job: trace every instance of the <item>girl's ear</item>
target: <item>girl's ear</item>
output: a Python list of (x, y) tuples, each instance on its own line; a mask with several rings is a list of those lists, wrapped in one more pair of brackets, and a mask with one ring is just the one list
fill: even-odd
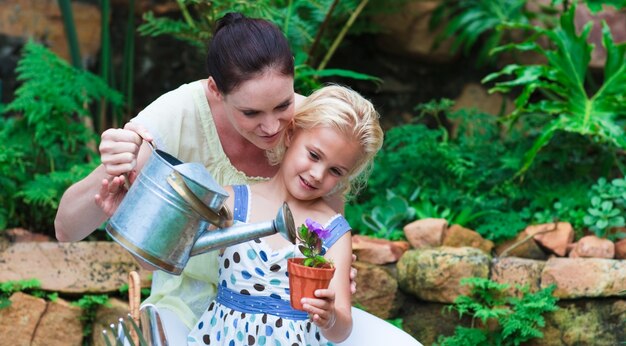
[(214, 80), (210, 75), (207, 80), (207, 85), (208, 91), (211, 95), (220, 100), (224, 99), (222, 94), (219, 90)]
[(285, 142), (284, 140), (285, 147), (289, 147), (293, 139), (293, 137), (295, 133), (295, 125), (293, 121), (291, 121), (287, 127), (285, 131)]

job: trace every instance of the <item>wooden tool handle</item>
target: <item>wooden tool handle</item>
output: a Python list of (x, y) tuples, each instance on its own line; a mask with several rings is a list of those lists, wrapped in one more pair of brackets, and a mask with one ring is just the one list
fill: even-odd
[[(129, 289), (128, 293), (129, 297), (129, 305), (131, 318), (134, 320), (138, 326), (140, 322), (140, 311), (141, 291), (141, 287), (139, 274), (135, 271), (131, 271), (129, 274)], [(139, 338), (134, 328), (130, 328), (131, 337), (134, 345), (139, 345)]]

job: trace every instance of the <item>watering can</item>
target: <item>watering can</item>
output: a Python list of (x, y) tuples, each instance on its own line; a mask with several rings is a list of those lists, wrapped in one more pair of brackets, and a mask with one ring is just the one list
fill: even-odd
[(184, 163), (166, 152), (153, 147), (152, 155), (130, 188), (119, 206), (106, 225), (106, 231), (113, 239), (134, 255), (154, 266), (171, 274), (179, 275), (191, 256), (269, 235), (278, 233), (295, 244), (295, 227), (291, 211), (285, 202), (279, 210), (275, 219), (266, 222), (233, 224), (232, 214), (224, 204), (228, 194), (213, 178), (209, 172), (200, 163)]

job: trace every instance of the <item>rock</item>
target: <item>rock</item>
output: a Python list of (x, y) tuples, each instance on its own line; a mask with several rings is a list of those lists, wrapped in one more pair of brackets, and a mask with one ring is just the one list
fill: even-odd
[(32, 337), (43, 314), (46, 309), (46, 303), (43, 299), (34, 297), (21, 292), (16, 292), (10, 298), (11, 304), (8, 308), (0, 309), (0, 340), (0, 346), (30, 346)]
[[(446, 309), (450, 305), (445, 304), (420, 301), (416, 299), (408, 300), (409, 304), (404, 309), (403, 328), (423, 345), (434, 345), (440, 335), (449, 336), (454, 334), (454, 330), (458, 326), (469, 328), (471, 325), (471, 318), (467, 315), (460, 319), (459, 315), (456, 311)], [(387, 346), (397, 346), (391, 344)]]
[(626, 239), (621, 239), (615, 243), (615, 258), (620, 259), (626, 259)]
[(11, 246), (11, 242), (9, 238), (4, 232), (0, 232), (0, 253), (4, 251), (10, 247)]
[(534, 239), (543, 247), (555, 254), (562, 257), (566, 255), (568, 246), (574, 240), (574, 232), (570, 223), (564, 222), (555, 223), (551, 223), (528, 226), (523, 232), (529, 235), (534, 235)]
[(417, 220), (405, 225), (403, 229), (406, 238), (413, 248), (419, 249), (425, 247), (437, 247), (442, 245), (443, 237), (444, 233), (447, 228), (448, 224), (447, 220), (443, 219), (429, 218)]
[(392, 245), (395, 247), (399, 248), (402, 252), (403, 253), (409, 250), (411, 247), (410, 243), (406, 241), (398, 240), (400, 241), (392, 241)]
[(49, 242), (53, 240), (52, 238), (46, 235), (38, 233), (34, 233), (22, 228), (12, 228), (14, 229), (9, 229), (5, 231), (6, 234), (11, 242), (15, 243), (20, 242)]
[(83, 343), (83, 327), (81, 321), (82, 309), (72, 305), (61, 299), (49, 302), (45, 311), (39, 322), (36, 330), (32, 339), (32, 346), (81, 346)]
[(439, 5), (439, 1), (410, 1), (405, 3), (403, 8), (388, 15), (382, 14), (375, 16), (374, 22), (382, 28), (381, 32), (376, 39), (377, 45), (384, 50), (399, 55), (404, 55), (431, 62), (438, 63), (445, 63), (454, 60), (455, 56), (449, 53), (452, 42), (452, 40), (446, 40), (435, 50), (432, 49), (435, 38), (442, 29), (440, 28), (432, 33), (429, 28), (429, 22), (435, 8)]
[[(511, 113), (514, 109), (513, 103), (501, 94), (497, 93), (493, 94), (489, 94), (486, 88), (479, 84), (471, 83), (464, 86), (461, 94), (456, 98), (453, 109), (455, 111), (462, 109), (470, 110), (474, 109), (480, 112), (493, 115), (497, 115), (503, 112), (507, 114)], [(480, 125), (476, 123), (477, 130), (479, 130)], [(505, 107), (502, 109), (503, 103)]]
[(489, 274), (490, 257), (479, 249), (466, 247), (462, 248), (443, 247), (435, 249), (417, 249), (407, 251), (397, 263), (399, 288), (404, 292), (412, 294), (418, 298), (423, 300), (435, 302), (452, 303), (457, 296), (469, 294), (470, 287), (460, 285), (460, 279), (470, 277), (476, 277), (487, 278)]
[(383, 267), (366, 263), (356, 262), (353, 266), (358, 270), (357, 281), (357, 291), (352, 297), (353, 303), (363, 306), (365, 310), (381, 318), (386, 319), (392, 318), (396, 316), (404, 297), (398, 289), (398, 283), (394, 275), (388, 270)]
[(517, 286), (528, 286), (531, 294), (540, 290), (540, 281), (542, 271), (545, 265), (545, 261), (541, 261), (514, 257), (505, 257), (497, 259), (492, 266), (491, 275), (490, 279), (497, 282), (510, 285), (508, 291), (513, 296), (522, 297), (523, 293)]
[[(524, 232), (520, 232), (514, 239), (503, 242), (495, 248), (495, 252), (498, 256), (502, 256), (506, 250), (507, 251), (506, 256), (525, 258), (529, 259), (544, 260), (548, 257), (534, 239)], [(511, 247), (515, 244), (519, 244), (514, 247)]]
[(0, 254), (0, 282), (23, 280), (35, 278), (41, 281), (41, 289), (66, 293), (101, 293), (117, 291), (121, 285), (127, 283), (129, 272), (135, 270), (142, 276), (142, 287), (149, 287), (149, 272), (141, 269), (130, 254), (115, 242), (82, 242), (70, 243), (44, 242), (42, 243), (16, 243)]
[(611, 241), (607, 239), (601, 239), (594, 235), (581, 237), (570, 252), (568, 257), (575, 258), (583, 257), (586, 258), (602, 258), (611, 259), (615, 257), (615, 244)]
[(480, 234), (476, 232), (458, 225), (451, 225), (446, 232), (443, 241), (443, 246), (454, 247), (473, 247), (481, 250), (490, 255), (493, 248), (494, 248), (494, 244), (492, 241), (484, 239)]
[(545, 288), (553, 284), (557, 286), (554, 293), (555, 297), (562, 299), (572, 299), (586, 297), (604, 297), (617, 296), (626, 290), (626, 261), (608, 259), (592, 258), (552, 258), (547, 261), (541, 276), (541, 288)]
[(585, 299), (573, 301), (559, 301), (559, 310), (545, 314), (545, 327), (541, 329), (545, 337), (533, 339), (523, 345), (532, 346), (570, 346), (581, 345), (610, 346), (619, 345), (626, 337), (626, 330), (623, 325), (623, 321), (626, 320), (626, 302), (622, 299)]
[(96, 346), (107, 346), (102, 335), (102, 331), (105, 330), (110, 333), (109, 325), (115, 322), (116, 324), (120, 317), (126, 319), (129, 312), (130, 312), (128, 303), (115, 298), (110, 298), (107, 305), (98, 307), (94, 321), (93, 326), (92, 342), (91, 345)]
[[(0, 34), (21, 37), (25, 40), (31, 38), (39, 42), (44, 42), (56, 54), (69, 61), (69, 50), (61, 12), (57, 2), (52, 0), (6, 0), (0, 2)], [(101, 15), (97, 6), (81, 2), (71, 2), (78, 43), (82, 60), (95, 61), (100, 50)]]
[(385, 264), (398, 262), (398, 260), (409, 246), (399, 244), (398, 242), (393, 242), (388, 240), (359, 235), (354, 235), (352, 238), (352, 245), (353, 251), (359, 260), (374, 264)]

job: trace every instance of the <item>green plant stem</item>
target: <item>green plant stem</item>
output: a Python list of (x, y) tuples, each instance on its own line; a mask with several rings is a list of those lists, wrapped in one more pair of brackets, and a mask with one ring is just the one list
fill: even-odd
[(613, 149), (612, 151), (611, 149), (611, 156), (613, 157), (615, 164), (619, 170), (622, 176), (625, 175), (626, 175), (626, 166), (625, 168), (621, 161), (620, 161), (616, 152), (617, 151)]
[[(101, 0), (101, 46), (100, 77), (108, 87), (111, 85), (110, 80), (110, 66), (111, 62), (110, 47), (110, 33), (109, 29), (110, 7), (110, 0)], [(98, 118), (98, 131), (104, 130), (106, 122), (107, 107), (107, 103), (103, 97), (100, 101), (100, 109)]]
[(334, 0), (327, 13), (316, 34), (316, 36), (311, 46), (307, 59), (306, 64), (312, 65), (313, 63), (312, 58), (313, 60), (314, 53), (321, 39), (322, 35), (331, 19), (333, 14), (334, 10), (339, 2), (339, 0)]
[(293, 1), (291, 0), (289, 0), (287, 8), (287, 15), (285, 18), (285, 20), (283, 26), (284, 35), (287, 36), (288, 36), (289, 26), (293, 9)]
[(190, 27), (195, 29), (196, 27), (195, 23), (189, 12), (189, 11), (185, 4), (183, 0), (177, 0), (177, 2), (185, 19), (185, 21)]
[(525, 238), (521, 240), (516, 242), (502, 252), (499, 257), (506, 257), (510, 251), (524, 243), (537, 235), (554, 231), (557, 229), (558, 221), (554, 221), (553, 227), (548, 229), (543, 230), (531, 235), (526, 236)]
[(80, 51), (77, 36), (75, 24), (74, 22), (72, 8), (69, 0), (58, 0), (58, 4), (60, 8), (62, 14), (64, 25), (65, 30), (68, 42), (69, 49), (72, 65), (77, 68), (82, 69), (82, 66), (80, 56)]
[[(133, 94), (134, 90), (133, 86), (134, 74), (134, 65), (133, 63), (134, 59), (135, 37), (134, 8), (135, 0), (129, 0), (128, 7), (129, 14), (127, 21), (127, 27), (125, 41), (123, 65), (122, 86), (122, 91), (126, 98), (126, 115), (128, 118), (131, 116), (133, 107)], [(119, 115), (117, 121), (117, 126), (121, 126), (124, 121)]]
[(369, 1), (370, 0), (362, 0), (359, 4), (346, 23), (334, 41), (320, 64), (317, 69), (319, 71), (324, 69), (338, 47), (347, 33), (350, 28), (353, 24)]

